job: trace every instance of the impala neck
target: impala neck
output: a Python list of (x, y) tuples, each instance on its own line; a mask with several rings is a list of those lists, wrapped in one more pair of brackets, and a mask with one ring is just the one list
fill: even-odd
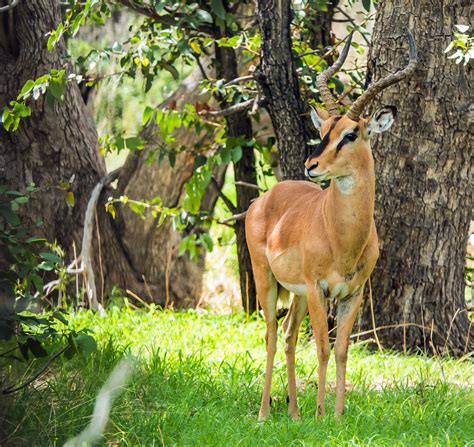
[(372, 230), (375, 198), (375, 181), (374, 164), (371, 151), (369, 147), (363, 149), (363, 152), (352, 167), (351, 175), (331, 181), (326, 203), (326, 227), (328, 231), (328, 236), (336, 256), (343, 265), (344, 269), (349, 268), (357, 262), (365, 247)]

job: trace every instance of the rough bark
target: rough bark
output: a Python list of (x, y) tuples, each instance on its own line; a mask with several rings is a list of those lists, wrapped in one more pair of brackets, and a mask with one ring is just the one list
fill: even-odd
[[(57, 240), (65, 249), (70, 260), (73, 254), (72, 245), (80, 252), (85, 211), (92, 189), (106, 173), (104, 161), (98, 154), (96, 129), (76, 85), (68, 84), (63, 102), (50, 109), (42, 98), (31, 103), (33, 112), (31, 118), (24, 119), (16, 133), (7, 133), (0, 127), (0, 184), (7, 184), (13, 189), (23, 189), (30, 181), (42, 188), (24, 211), (31, 225), (42, 220), (43, 226), (36, 231), (50, 240)], [(97, 209), (99, 228), (93, 235), (100, 234), (100, 250), (96, 239), (94, 267), (97, 274), (96, 283), (100, 298), (114, 286), (132, 290), (144, 299), (164, 304), (166, 300), (166, 275), (169, 280), (170, 301), (174, 301), (176, 306), (195, 304), (199, 298), (203, 265), (203, 259), (196, 265), (185, 257), (176, 258), (176, 248), (180, 238), (166, 223), (158, 230), (152, 220), (144, 223), (135, 215), (114, 222), (104, 210), (104, 202), (108, 196), (116, 194), (115, 189), (107, 188), (103, 193)], [(0, 22), (1, 34), (7, 36), (0, 43), (0, 103), (4, 104), (17, 96), (19, 90), (28, 79), (35, 79), (55, 68), (63, 67), (66, 53), (64, 45), (61, 41), (52, 53), (46, 50), (47, 33), (59, 24), (60, 16), (58, 2), (51, 0), (39, 0), (35, 2), (20, 2), (14, 10), (13, 29), (8, 29), (6, 21)], [(177, 158), (176, 171), (167, 166), (148, 168), (145, 163), (147, 150), (139, 154), (131, 156), (121, 175), (120, 190), (135, 198), (150, 198), (149, 192), (162, 196), (166, 205), (175, 204), (180, 196), (184, 182), (192, 175), (193, 159), (184, 155)], [(72, 209), (67, 206), (63, 191), (55, 187), (62, 180), (69, 180), (74, 176), (72, 187), (76, 202)], [(192, 89), (197, 90), (198, 80), (193, 79), (178, 92), (184, 97)], [(210, 191), (203, 202), (211, 209), (217, 198), (215, 191)], [(181, 138), (196, 138), (194, 133), (189, 132)], [(223, 177), (222, 171), (217, 174), (220, 182)]]
[[(412, 323), (422, 326), (380, 330), (377, 335), (383, 344), (392, 348), (443, 352), (448, 349), (451, 354), (461, 354), (472, 347), (472, 334), (468, 343), (469, 322), (464, 301), (464, 258), (473, 202), (472, 187), (473, 170), (472, 131), (472, 100), (470, 96), (473, 86), (470, 66), (455, 65), (443, 52), (450, 41), (455, 24), (464, 22), (472, 11), (471, 2), (438, 0), (399, 0), (379, 3), (369, 62), (369, 78), (377, 79), (403, 66), (407, 59), (405, 28), (408, 24), (418, 45), (419, 61), (416, 72), (408, 81), (395, 85), (384, 92), (373, 107), (383, 104), (394, 104), (400, 112), (392, 129), (374, 143), (377, 183), (376, 206), (376, 221), (380, 242), (381, 254), (372, 279), (376, 326)], [(367, 300), (361, 319), (361, 329), (372, 329), (370, 304)]]
[[(70, 84), (66, 90), (63, 103), (58, 103), (52, 108), (48, 106), (42, 97), (31, 103), (32, 116), (22, 121), (17, 131), (9, 133), (0, 128), (0, 183), (21, 190), (32, 181), (41, 189), (25, 210), (25, 221), (32, 226), (41, 220), (42, 226), (38, 231), (51, 241), (56, 239), (71, 254), (73, 242), (80, 252), (84, 214), (92, 189), (106, 173), (104, 161), (97, 153), (97, 136), (94, 124), (85, 109), (79, 90), (76, 85)], [(13, 12), (13, 29), (6, 25), (6, 20), (2, 22), (4, 32), (11, 45), (1, 45), (0, 50), (3, 63), (0, 67), (0, 104), (6, 104), (17, 95), (19, 90), (28, 79), (34, 79), (64, 65), (65, 46), (61, 41), (55, 51), (48, 52), (46, 46), (46, 34), (56, 26), (60, 19), (58, 4), (51, 0), (41, 0), (36, 2), (20, 2)], [(71, 189), (77, 201), (72, 209), (67, 206), (64, 192), (57, 187), (61, 181), (69, 181), (73, 178)]]
[(292, 59), (290, 25), (292, 17), (291, 2), (287, 0), (278, 1), (274, 0), (257, 0), (257, 20), (262, 34), (261, 61), (255, 73), (267, 103), (266, 107), (271, 118), (275, 133), (279, 150), (281, 171), (284, 179), (304, 179), (303, 164), (309, 152), (307, 141), (314, 137), (307, 119), (307, 109), (301, 98), (295, 66)]
[[(256, 292), (250, 256), (246, 241), (244, 220), (235, 221), (234, 227), (236, 236), (240, 286), (243, 308), (250, 312), (256, 311)], [(234, 48), (216, 47), (217, 77), (229, 81), (239, 76), (237, 58)], [(253, 184), (257, 184), (255, 166), (254, 147), (245, 146), (242, 152), (242, 158), (234, 164), (234, 170), (235, 180)], [(234, 137), (244, 136), (246, 140), (251, 140), (253, 136), (252, 123), (250, 118), (246, 112), (240, 112), (226, 117), (229, 136)], [(235, 213), (241, 213), (247, 210), (254, 199), (258, 197), (258, 191), (247, 187), (236, 186), (237, 205)], [(223, 103), (221, 107), (227, 107)]]

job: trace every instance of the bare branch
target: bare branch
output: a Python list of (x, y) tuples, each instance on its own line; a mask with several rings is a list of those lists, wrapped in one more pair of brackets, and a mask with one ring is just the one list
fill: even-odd
[(214, 177), (211, 177), (211, 182), (215, 189), (218, 195), (223, 201), (227, 207), (231, 212), (235, 213), (236, 209), (231, 200), (224, 194), (222, 192), (217, 181)]
[[(355, 22), (353, 18), (341, 8), (336, 6), (335, 9), (338, 12), (344, 16), (351, 24), (354, 28), (354, 29), (358, 29), (359, 27), (359, 25)], [(359, 32), (367, 44), (369, 46), (370, 46), (370, 42), (367, 38), (365, 34), (361, 32)]]
[(10, 0), (8, 5), (7, 5), (0, 7), (0, 13), (3, 12), (13, 9), (16, 5), (17, 6), (19, 0)]
[(199, 115), (219, 117), (227, 116), (232, 114), (241, 112), (251, 107), (254, 103), (254, 99), (251, 99), (218, 111), (209, 111), (203, 110), (199, 112)]
[(250, 81), (251, 80), (255, 80), (254, 76), (252, 75), (245, 75), (247, 76), (242, 76), (234, 79), (228, 82), (224, 85), (224, 87), (228, 87), (239, 83), (242, 82)]
[(21, 384), (15, 387), (12, 385), (2, 390), (1, 389), (1, 394), (11, 394), (16, 392), (26, 387), (32, 383), (40, 377), (47, 369), (53, 361), (66, 351), (69, 346), (66, 346), (52, 356), (40, 370), (25, 381)]
[(265, 191), (257, 185), (242, 181), (235, 181), (234, 183), (235, 185), (247, 187), (261, 191)]
[(230, 222), (236, 221), (240, 221), (244, 220), (247, 213), (247, 211), (244, 211), (244, 212), (231, 216), (228, 218), (218, 221), (217, 222), (217, 223), (222, 224), (227, 224)]

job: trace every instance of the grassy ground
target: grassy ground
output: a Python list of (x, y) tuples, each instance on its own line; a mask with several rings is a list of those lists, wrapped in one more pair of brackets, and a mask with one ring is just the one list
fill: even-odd
[[(264, 326), (261, 320), (246, 322), (243, 314), (227, 316), (194, 312), (174, 313), (156, 310), (140, 311), (114, 308), (104, 317), (84, 312), (72, 316), (73, 324), (93, 326), (99, 343), (99, 352), (86, 359), (76, 358), (71, 362), (57, 363), (47, 378), (9, 402), (7, 432), (14, 433), (7, 445), (51, 446), (62, 445), (67, 438), (76, 435), (87, 425), (97, 391), (124, 352), (131, 351), (136, 357), (134, 374), (126, 389), (114, 404), (106, 435), (108, 445), (132, 446), (175, 445), (226, 446), (375, 445), (379, 446), (474, 445), (473, 364), (468, 361), (443, 360), (390, 353), (371, 353), (362, 345), (351, 346), (347, 379), (351, 386), (347, 396), (346, 413), (340, 423), (332, 415), (315, 419), (315, 348), (303, 333), (297, 355), (297, 371), (300, 382), (299, 400), (302, 416), (301, 422), (293, 422), (286, 415), (286, 375), (283, 350), (280, 342), (274, 378), (272, 416), (266, 423), (258, 423), (257, 419), (265, 356), (263, 342)], [(326, 409), (332, 413), (335, 393), (329, 390)], [(335, 364), (331, 358), (328, 380), (334, 382)]]

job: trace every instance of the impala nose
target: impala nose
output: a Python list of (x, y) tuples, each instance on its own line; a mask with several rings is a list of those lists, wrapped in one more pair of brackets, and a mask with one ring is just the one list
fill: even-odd
[[(312, 170), (318, 167), (319, 163), (317, 162), (315, 163), (314, 163), (308, 167), (305, 166), (305, 177), (310, 178), (312, 177), (310, 173), (311, 171)], [(307, 164), (306, 162), (305, 165)]]

